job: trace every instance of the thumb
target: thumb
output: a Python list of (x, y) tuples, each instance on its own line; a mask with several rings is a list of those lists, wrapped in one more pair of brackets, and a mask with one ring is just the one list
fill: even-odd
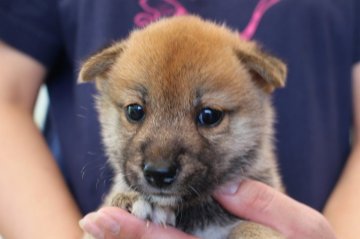
[(226, 188), (222, 188), (214, 193), (215, 199), (227, 210), (237, 216), (265, 225), (274, 229), (286, 236), (286, 238), (334, 238), (332, 230), (325, 218), (320, 213), (309, 207), (300, 203), (280, 192), (262, 183), (251, 180), (245, 180), (236, 186), (227, 184)]

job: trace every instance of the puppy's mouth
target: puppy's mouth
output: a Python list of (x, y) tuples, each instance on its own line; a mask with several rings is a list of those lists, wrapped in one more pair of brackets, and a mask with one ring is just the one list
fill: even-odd
[(149, 197), (150, 201), (158, 205), (165, 206), (174, 207), (178, 205), (181, 201), (181, 197), (169, 195), (150, 195)]
[(198, 187), (191, 183), (186, 183), (182, 181), (177, 182), (170, 186), (165, 188), (157, 188), (150, 185), (147, 182), (143, 181), (142, 182), (138, 182), (137, 186), (133, 186), (132, 188), (139, 192), (139, 193), (147, 198), (152, 202), (159, 205), (166, 206), (175, 207), (189, 203), (194, 200), (198, 200), (205, 197), (209, 194), (211, 188), (209, 184), (201, 183), (202, 187)]
[(151, 186), (142, 184), (139, 188), (138, 186), (138, 190), (141, 194), (146, 195), (150, 197), (154, 197), (171, 198), (180, 198), (183, 196), (183, 192), (182, 194), (181, 191), (176, 189), (176, 186), (174, 186), (170, 188), (155, 188)]
[(193, 188), (189, 185), (186, 186), (181, 184), (180, 182), (164, 188), (159, 188), (151, 186), (146, 182), (141, 180), (135, 185), (130, 186), (134, 189), (139, 193), (147, 198), (152, 202), (159, 205), (166, 206), (176, 206), (185, 202), (185, 199), (194, 198), (198, 197), (200, 194), (194, 189), (192, 190), (187, 187)]
[(183, 201), (183, 195), (175, 190), (165, 189), (159, 189), (150, 187), (147, 185), (141, 185), (130, 187), (132, 188), (150, 201), (157, 205), (165, 206), (174, 207), (178, 205)]

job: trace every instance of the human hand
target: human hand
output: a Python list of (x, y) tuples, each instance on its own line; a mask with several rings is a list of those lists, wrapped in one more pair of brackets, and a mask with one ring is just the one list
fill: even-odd
[(140, 219), (122, 209), (114, 207), (105, 207), (97, 211), (87, 215), (79, 222), (80, 226), (85, 232), (90, 234), (97, 239), (170, 239), (199, 239), (187, 234), (172, 227), (168, 226), (166, 227), (147, 222)]
[[(294, 200), (270, 187), (258, 182), (250, 180), (247, 180), (240, 183), (226, 185), (214, 193), (214, 198), (226, 209), (233, 214), (246, 219), (271, 227), (279, 232), (289, 239), (336, 239), (335, 235), (328, 222), (320, 213), (309, 207)], [(91, 234), (98, 239), (135, 239), (139, 238), (144, 239), (196, 239), (196, 237), (186, 234), (172, 227), (164, 227), (143, 221), (121, 209), (110, 207), (106, 207), (95, 213), (88, 214), (80, 223), (83, 230)]]
[(282, 234), (286, 239), (337, 239), (330, 225), (323, 215), (311, 208), (264, 184), (253, 180), (246, 180), (240, 183), (230, 183), (217, 190), (214, 194), (214, 198), (227, 210), (233, 214), (245, 219), (256, 222), (274, 229)]

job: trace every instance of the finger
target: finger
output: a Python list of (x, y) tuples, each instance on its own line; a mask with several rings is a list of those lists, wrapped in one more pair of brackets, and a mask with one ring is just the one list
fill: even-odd
[(230, 191), (234, 194), (223, 194), (224, 190), (215, 192), (214, 196), (225, 209), (240, 217), (266, 225), (273, 228), (289, 238), (334, 238), (331, 228), (321, 214), (307, 206), (294, 200), (282, 193), (262, 183), (250, 180), (241, 181), (237, 191), (232, 189), (235, 188), (232, 186)]
[[(176, 229), (169, 226), (165, 228), (165, 227), (153, 224), (139, 219), (133, 215), (121, 209), (112, 207), (107, 207), (99, 210), (97, 213), (101, 215), (96, 220), (97, 225), (105, 230), (106, 239), (113, 239), (113, 237), (108, 237), (109, 235), (114, 236), (110, 234), (109, 229), (111, 226), (105, 224), (109, 224), (109, 216), (111, 223), (116, 222), (119, 226), (119, 232), (116, 239), (166, 239), (170, 238), (173, 239), (195, 239), (195, 237), (186, 234)], [(103, 220), (106, 219), (107, 221)]]
[(82, 218), (79, 222), (79, 225), (83, 231), (93, 236), (94, 238), (99, 239), (103, 239), (105, 238), (105, 234), (103, 230), (101, 229), (99, 225), (96, 224), (97, 215), (95, 212), (87, 214), (83, 219)]
[(116, 239), (120, 237), (120, 226), (119, 224), (114, 218), (107, 214), (100, 211), (98, 212), (97, 213), (97, 218), (96, 222), (97, 224), (105, 234), (105, 238), (108, 239)]
[(80, 227), (87, 233), (93, 236), (94, 238), (99, 239), (115, 239), (119, 238), (120, 230), (120, 225), (111, 217), (101, 212), (94, 212), (85, 216), (79, 223)]

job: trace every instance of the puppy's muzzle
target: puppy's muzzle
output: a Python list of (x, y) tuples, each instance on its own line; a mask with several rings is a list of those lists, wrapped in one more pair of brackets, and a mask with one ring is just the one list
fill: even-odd
[(177, 163), (160, 161), (155, 163), (151, 162), (145, 163), (143, 169), (143, 173), (146, 180), (150, 185), (159, 188), (164, 188), (170, 186), (175, 181), (180, 170), (180, 165)]

